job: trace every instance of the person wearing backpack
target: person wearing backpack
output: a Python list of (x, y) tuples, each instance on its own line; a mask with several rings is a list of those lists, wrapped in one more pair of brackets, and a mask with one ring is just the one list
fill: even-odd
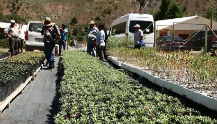
[(50, 69), (54, 68), (54, 52), (53, 52), (55, 48), (55, 44), (60, 40), (60, 33), (59, 29), (57, 25), (51, 22), (51, 18), (50, 17), (46, 17), (45, 21), (44, 22), (44, 27), (42, 29), (41, 34), (45, 36), (43, 37), (44, 47), (44, 53), (48, 63), (49, 64), (48, 69)]
[(96, 57), (96, 52), (95, 54), (96, 50), (96, 42), (95, 44), (96, 40), (96, 36), (99, 31), (97, 27), (96, 26), (95, 22), (93, 21), (92, 21), (88, 24), (90, 25), (88, 29), (87, 30), (86, 40), (87, 44), (87, 53), (95, 57)]

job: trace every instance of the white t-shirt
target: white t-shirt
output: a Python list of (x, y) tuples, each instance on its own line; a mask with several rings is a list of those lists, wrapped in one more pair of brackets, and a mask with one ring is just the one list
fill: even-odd
[(140, 41), (141, 39), (142, 36), (143, 38), (143, 31), (140, 29), (134, 33), (134, 43), (137, 44), (139, 43), (136, 41)]
[(18, 37), (19, 35), (19, 30), (17, 26), (12, 27), (14, 28), (9, 27), (4, 30), (5, 33), (8, 33), (14, 37)]
[(19, 38), (24, 40), (25, 38), (25, 32), (23, 27), (20, 27), (19, 30)]

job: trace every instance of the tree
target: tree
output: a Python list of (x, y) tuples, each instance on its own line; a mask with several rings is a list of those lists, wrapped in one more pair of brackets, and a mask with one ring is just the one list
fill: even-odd
[(168, 19), (182, 17), (182, 12), (179, 4), (173, 0), (162, 0), (160, 8), (157, 12), (156, 14), (155, 12), (155, 20), (159, 20)]
[(182, 12), (179, 5), (175, 2), (174, 1), (171, 5), (167, 14), (167, 18), (171, 19), (174, 18), (182, 17)]
[(211, 6), (209, 6), (206, 10), (205, 17), (209, 19), (214, 18), (212, 19), (217, 20), (217, 9), (215, 9)]
[(70, 24), (73, 25), (77, 24), (78, 22), (78, 20), (76, 16), (75, 15), (72, 19)]
[(11, 4), (11, 8), (10, 13), (11, 11), (12, 15), (17, 15), (19, 10), (20, 10), (20, 9), (22, 5), (19, 0), (13, 0)]
[(158, 11), (155, 15), (155, 19), (157, 20), (161, 20), (166, 18), (165, 17), (168, 11), (169, 11), (169, 7), (171, 3), (171, 0), (162, 0), (160, 7)]

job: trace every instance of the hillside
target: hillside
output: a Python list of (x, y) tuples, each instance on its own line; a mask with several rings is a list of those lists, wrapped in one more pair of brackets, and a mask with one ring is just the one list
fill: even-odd
[[(78, 17), (78, 24), (84, 24), (92, 20), (96, 19), (104, 21), (109, 24), (116, 18), (127, 13), (138, 12), (154, 14), (157, 10), (160, 4), (161, 0), (145, 0), (144, 4), (140, 5), (139, 0), (19, 0), (19, 9), (18, 14), (30, 20), (40, 20), (47, 16), (51, 16), (53, 20), (57, 23), (61, 24), (62, 23), (69, 23), (73, 17)], [(206, 10), (209, 5), (217, 5), (217, 0), (177, 0), (181, 6), (185, 16), (197, 14), (203, 16)], [(9, 14), (12, 7), (12, 0), (1, 0), (0, 7), (0, 11), (5, 15)]]

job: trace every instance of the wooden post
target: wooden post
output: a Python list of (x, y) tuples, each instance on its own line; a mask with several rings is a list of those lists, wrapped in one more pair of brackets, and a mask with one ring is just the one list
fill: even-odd
[(157, 36), (156, 23), (155, 21), (154, 24), (154, 47), (156, 51), (157, 49), (157, 40), (156, 42)]
[(206, 33), (208, 33), (207, 29), (208, 31), (207, 26), (206, 24), (205, 26), (205, 52), (206, 54), (208, 50), (207, 45), (208, 44), (207, 41), (208, 43), (207, 36), (208, 34)]

